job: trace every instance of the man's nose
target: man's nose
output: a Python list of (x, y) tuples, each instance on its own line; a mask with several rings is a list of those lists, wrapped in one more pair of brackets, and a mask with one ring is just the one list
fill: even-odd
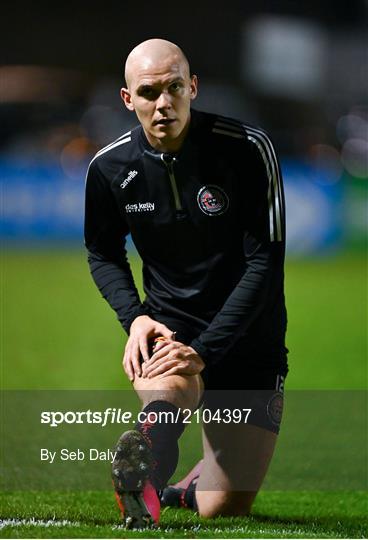
[(166, 108), (171, 107), (171, 98), (170, 94), (166, 91), (163, 91), (158, 98), (157, 101), (156, 105), (158, 109), (162, 109)]

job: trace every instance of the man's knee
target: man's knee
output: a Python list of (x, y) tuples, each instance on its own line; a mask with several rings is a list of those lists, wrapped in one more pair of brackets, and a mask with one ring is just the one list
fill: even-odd
[(245, 516), (250, 513), (256, 494), (255, 492), (246, 492), (208, 491), (196, 491), (196, 499), (198, 508), (198, 512), (201, 517), (212, 518), (222, 516), (232, 517), (239, 516)]
[(134, 383), (134, 387), (144, 405), (146, 405), (152, 401), (163, 400), (167, 401), (173, 404), (177, 407), (183, 409), (187, 408), (193, 410), (197, 407), (203, 391), (203, 383), (199, 375), (196, 376), (173, 375), (162, 378), (154, 378), (150, 379), (136, 378)]

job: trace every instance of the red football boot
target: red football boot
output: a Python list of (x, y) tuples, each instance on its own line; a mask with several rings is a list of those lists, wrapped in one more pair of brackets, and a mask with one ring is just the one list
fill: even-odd
[(156, 491), (150, 481), (150, 477), (153, 467), (153, 459), (151, 451), (143, 435), (137, 431), (132, 430), (124, 433), (119, 439), (115, 449), (116, 455), (112, 465), (112, 476), (116, 499), (124, 521), (127, 528), (146, 528), (158, 523), (160, 514), (160, 502)]

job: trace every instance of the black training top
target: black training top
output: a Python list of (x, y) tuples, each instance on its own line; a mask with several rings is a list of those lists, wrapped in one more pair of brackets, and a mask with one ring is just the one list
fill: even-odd
[[(191, 344), (208, 365), (219, 362), (228, 353), (240, 349), (268, 362), (272, 359), (278, 363), (285, 358), (286, 313), (283, 286), (283, 269), (285, 245), (284, 201), (281, 175), (273, 145), (265, 132), (232, 119), (192, 110), (190, 128), (181, 150), (175, 155), (158, 153), (149, 144), (140, 125), (98, 152), (91, 162), (87, 173), (86, 190), (85, 239), (92, 276), (103, 296), (116, 312), (119, 320), (128, 333), (133, 320), (139, 315), (164, 316), (181, 321), (193, 330), (194, 339)], [(141, 303), (126, 256), (125, 238), (130, 232), (143, 263), (143, 279), (146, 299)]]

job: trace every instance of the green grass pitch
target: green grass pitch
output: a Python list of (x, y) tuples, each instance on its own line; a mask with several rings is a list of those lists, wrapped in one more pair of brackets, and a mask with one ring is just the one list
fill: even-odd
[[(3, 389), (125, 389), (130, 385), (122, 374), (120, 360), (126, 339), (112, 311), (103, 301), (89, 276), (84, 253), (70, 249), (61, 251), (3, 251), (1, 267), (2, 322), (1, 377)], [(159, 528), (151, 531), (125, 531), (120, 525), (118, 512), (111, 492), (51, 491), (22, 491), (15, 484), (13, 492), (2, 492), (0, 536), (9, 538), (124, 537), (190, 538), (299, 537), (359, 538), (368, 537), (366, 492), (360, 491), (261, 491), (256, 500), (251, 518), (225, 518), (213, 520), (203, 520), (187, 511), (164, 510)], [(331, 258), (288, 261), (286, 268), (286, 289), (289, 318), (288, 338), (290, 373), (287, 380), (287, 389), (304, 390), (358, 390), (366, 387), (366, 263), (362, 255), (347, 255)], [(131, 262), (135, 272), (139, 276), (139, 262), (134, 257)], [(181, 471), (188, 467), (184, 450), (181, 459)]]

